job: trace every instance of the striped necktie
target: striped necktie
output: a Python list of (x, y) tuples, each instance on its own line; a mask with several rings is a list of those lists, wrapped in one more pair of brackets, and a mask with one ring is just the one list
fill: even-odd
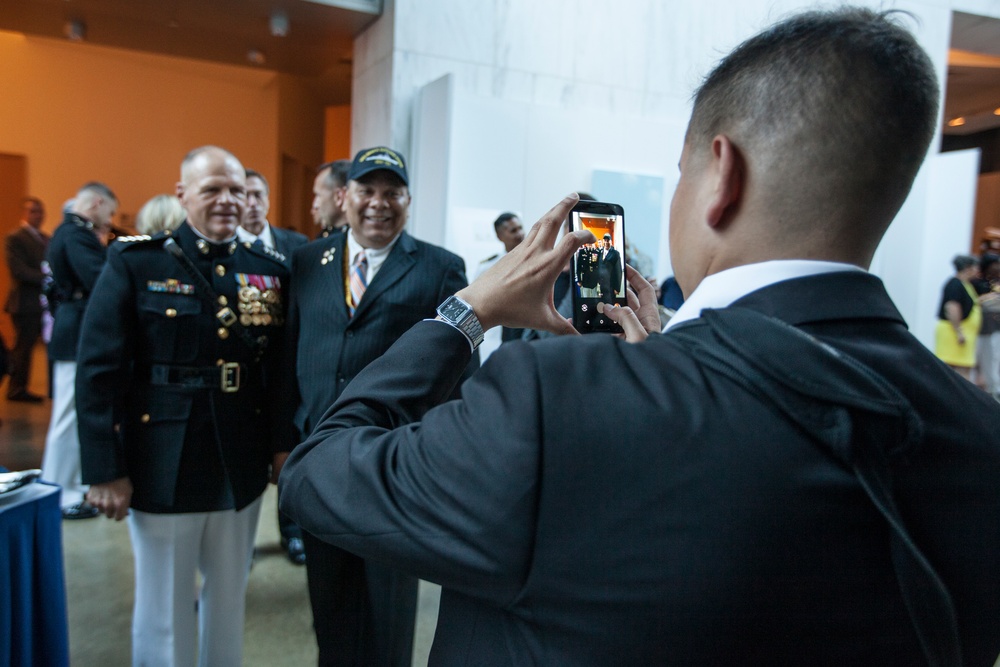
[(350, 315), (353, 316), (366, 290), (367, 285), (366, 276), (368, 264), (364, 250), (361, 250), (357, 255), (353, 264), (350, 276), (350, 289), (352, 302), (349, 306)]

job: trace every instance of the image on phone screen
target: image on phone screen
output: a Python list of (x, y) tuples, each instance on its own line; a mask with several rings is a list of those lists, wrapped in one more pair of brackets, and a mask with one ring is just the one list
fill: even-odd
[(589, 230), (596, 238), (596, 242), (584, 245), (575, 252), (571, 265), (573, 284), (573, 325), (581, 333), (605, 332), (620, 333), (622, 328), (600, 312), (599, 303), (626, 305), (624, 210), (620, 205), (600, 202), (582, 201), (570, 212), (570, 231)]

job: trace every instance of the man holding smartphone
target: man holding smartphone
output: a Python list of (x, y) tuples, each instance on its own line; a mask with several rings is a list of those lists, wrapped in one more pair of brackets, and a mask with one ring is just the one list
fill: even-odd
[[(676, 277), (688, 298), (660, 336), (653, 288), (629, 267), (630, 307), (604, 307), (624, 328), (627, 341), (606, 335), (579, 336), (552, 305), (551, 285), (569, 257), (594, 235), (580, 230), (558, 238), (559, 225), (578, 200), (571, 194), (541, 218), (521, 245), (475, 282), (439, 306), (439, 322), (420, 322), (353, 381), (307, 440), (290, 457), (281, 478), (283, 506), (306, 528), (352, 551), (384, 560), (444, 587), (431, 665), (934, 665), (992, 664), (1000, 651), (1000, 405), (936, 360), (909, 332), (879, 279), (865, 270), (912, 185), (936, 129), (938, 90), (933, 62), (891, 14), (850, 7), (793, 16), (743, 43), (711, 72), (696, 94), (670, 215), (670, 244)], [(527, 326), (570, 335), (529, 345), (518, 342), (501, 348), (462, 389), (462, 400), (445, 402), (483, 329), (499, 324)], [(616, 396), (621, 409), (614, 421), (591, 403), (594, 396)]]

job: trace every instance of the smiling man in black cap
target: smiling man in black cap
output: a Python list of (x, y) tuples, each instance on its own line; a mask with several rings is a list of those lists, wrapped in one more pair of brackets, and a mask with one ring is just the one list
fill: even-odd
[[(411, 201), (405, 159), (397, 152), (384, 146), (359, 151), (351, 165), (343, 207), (349, 230), (303, 246), (294, 253), (292, 261), (293, 285), (288, 323), (296, 358), (289, 361), (295, 366), (300, 402), (296, 422), (306, 437), (352, 379), (416, 322), (435, 316), (438, 303), (467, 285), (464, 261), (455, 254), (411, 237), (404, 231)], [(307, 534), (305, 538), (308, 581), (321, 665), (410, 665), (418, 580), (372, 561), (363, 560)], [(478, 367), (478, 357), (473, 357), (466, 370), (466, 376)]]

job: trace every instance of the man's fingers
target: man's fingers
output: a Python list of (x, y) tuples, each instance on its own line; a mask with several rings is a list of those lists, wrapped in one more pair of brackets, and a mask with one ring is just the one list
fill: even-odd
[(563, 266), (575, 253), (583, 244), (595, 242), (596, 238), (593, 233), (588, 230), (580, 230), (567, 233), (554, 248), (557, 254), (559, 266)]
[(626, 264), (626, 277), (629, 285), (635, 292), (639, 300), (640, 305), (649, 302), (655, 302), (655, 288), (635, 269), (630, 265)]
[(558, 203), (539, 219), (532, 227), (523, 242), (529, 247), (536, 241), (552, 246), (562, 224), (575, 204), (580, 200), (576, 193), (571, 193)]
[(633, 343), (640, 342), (644, 340), (648, 337), (648, 333), (631, 307), (624, 307), (616, 305), (605, 304), (603, 310), (605, 316), (621, 325), (624, 332), (626, 341)]

